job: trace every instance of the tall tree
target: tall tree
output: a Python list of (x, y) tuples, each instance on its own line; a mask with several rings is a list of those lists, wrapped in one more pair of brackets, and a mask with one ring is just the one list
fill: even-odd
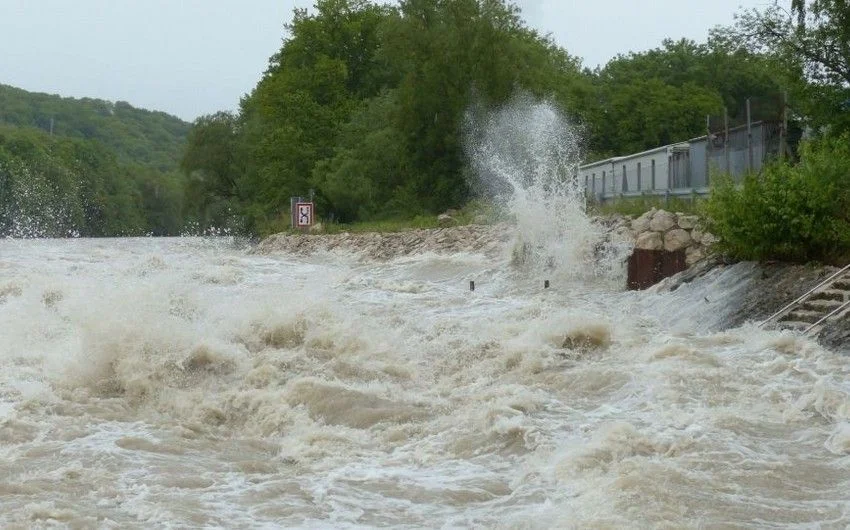
[(593, 74), (599, 97), (599, 105), (591, 109), (592, 137), (591, 148), (601, 155), (623, 154), (687, 139), (704, 134), (706, 115), (722, 115), (725, 106), (732, 118), (744, 119), (747, 99), (752, 98), (768, 102), (773, 119), (779, 116), (779, 83), (771, 68), (771, 63), (761, 56), (735, 45), (733, 41), (720, 34), (701, 44), (688, 40), (665, 40), (661, 47), (644, 52), (618, 56)]
[(791, 103), (801, 118), (807, 121), (815, 130), (835, 132), (850, 130), (850, 4), (845, 0), (791, 0), (790, 4), (776, 0), (769, 8), (746, 11), (740, 14), (732, 34), (754, 51), (770, 55), (787, 71), (792, 72), (788, 84), (792, 94)]

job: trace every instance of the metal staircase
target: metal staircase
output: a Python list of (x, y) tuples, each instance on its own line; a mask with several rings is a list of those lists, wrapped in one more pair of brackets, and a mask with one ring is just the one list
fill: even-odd
[(831, 319), (839, 317), (850, 309), (850, 266), (849, 264), (800, 297), (784, 307), (759, 324), (759, 328), (771, 324), (775, 327), (798, 331), (804, 334), (816, 334), (820, 332), (824, 323)]

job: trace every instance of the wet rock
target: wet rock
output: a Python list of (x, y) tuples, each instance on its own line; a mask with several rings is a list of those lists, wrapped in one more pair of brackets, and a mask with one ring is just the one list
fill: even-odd
[(383, 261), (406, 255), (424, 252), (447, 253), (475, 249), (489, 255), (495, 255), (502, 249), (502, 245), (512, 237), (515, 229), (506, 223), (492, 225), (471, 225), (446, 227), (435, 229), (421, 229), (395, 233), (333, 234), (278, 234), (270, 236), (259, 243), (253, 252), (260, 254), (281, 253), (299, 255), (309, 255), (319, 251), (335, 250), (359, 253), (362, 258)]
[(671, 230), (664, 235), (664, 249), (671, 252), (681, 250), (687, 247), (692, 242), (690, 234), (686, 230), (679, 228)]
[(719, 238), (709, 232), (705, 232), (702, 236), (700, 243), (706, 246), (710, 246), (714, 244), (719, 241)]
[(691, 246), (686, 249), (686, 266), (690, 267), (701, 261), (706, 257), (706, 253), (703, 247), (699, 246)]
[(691, 231), (691, 237), (693, 241), (697, 244), (701, 244), (704, 233), (700, 228), (696, 227)]
[(677, 215), (677, 223), (679, 227), (683, 229), (690, 230), (695, 228), (699, 220), (698, 216), (692, 215)]
[(649, 226), (652, 231), (659, 232), (665, 232), (673, 228), (676, 224), (676, 220), (674, 214), (671, 213), (664, 210), (659, 210), (653, 215)]
[(657, 232), (644, 232), (638, 236), (635, 245), (636, 248), (646, 250), (660, 250), (664, 248), (664, 242), (661, 234)]
[(631, 229), (638, 234), (648, 231), (650, 227), (650, 222), (657, 209), (654, 208), (647, 212), (646, 212), (631, 222)]

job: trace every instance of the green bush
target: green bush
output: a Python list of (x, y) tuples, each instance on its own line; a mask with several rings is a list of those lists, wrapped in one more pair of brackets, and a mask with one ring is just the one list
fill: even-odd
[(735, 258), (749, 260), (778, 260), (796, 262), (820, 261), (826, 263), (845, 263), (850, 260), (850, 136), (845, 136), (820, 140), (802, 145), (800, 162), (795, 166), (781, 161), (770, 164), (760, 173), (746, 176), (742, 185), (737, 185), (728, 177), (715, 178), (711, 196), (705, 204), (705, 213), (711, 230), (721, 238), (720, 249)]

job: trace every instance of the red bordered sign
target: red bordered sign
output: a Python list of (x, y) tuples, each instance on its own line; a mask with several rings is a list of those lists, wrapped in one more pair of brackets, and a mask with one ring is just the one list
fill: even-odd
[(313, 220), (314, 204), (310, 202), (300, 202), (295, 204), (296, 226), (299, 227), (309, 227), (313, 225)]

